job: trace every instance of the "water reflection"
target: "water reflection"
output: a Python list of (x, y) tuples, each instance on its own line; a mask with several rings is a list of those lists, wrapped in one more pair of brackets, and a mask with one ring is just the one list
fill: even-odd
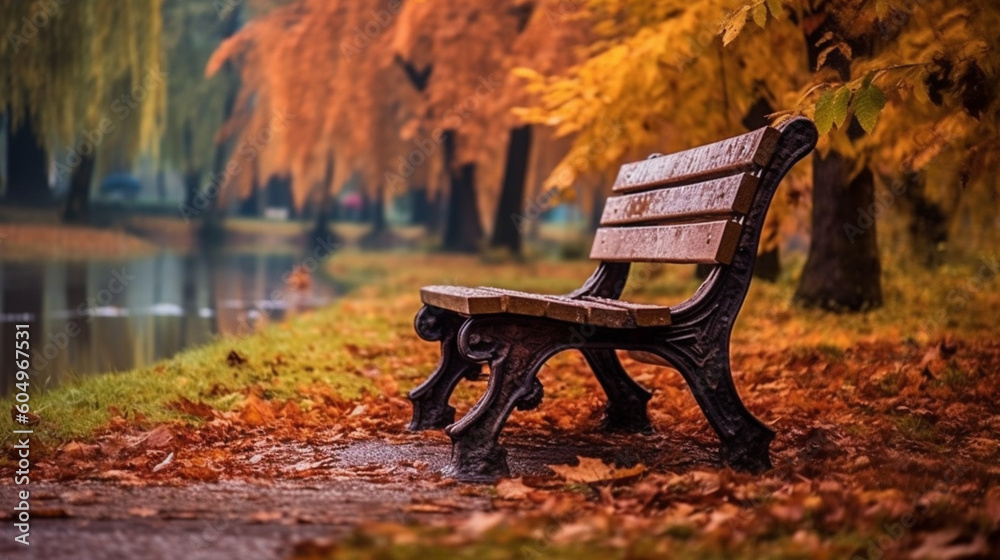
[(217, 333), (238, 336), (249, 334), (268, 322), (280, 320), (294, 313), (329, 303), (337, 294), (334, 286), (316, 275), (310, 281), (288, 276), (300, 262), (293, 254), (182, 254), (165, 252), (155, 256), (125, 261), (78, 261), (0, 262), (2, 346), (0, 387), (5, 395), (14, 386), (14, 340), (15, 324), (31, 324), (32, 379), (37, 391), (39, 385), (51, 387), (70, 377), (140, 367), (172, 355), (181, 350), (207, 342)]

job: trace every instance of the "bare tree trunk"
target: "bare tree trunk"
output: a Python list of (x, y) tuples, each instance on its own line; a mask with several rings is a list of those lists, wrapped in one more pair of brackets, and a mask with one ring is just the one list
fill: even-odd
[(522, 212), (522, 208), (532, 139), (532, 129), (530, 124), (511, 130), (502, 188), (496, 214), (491, 242), (491, 247), (508, 249), (513, 255), (521, 255), (522, 241), (521, 233), (517, 225), (516, 217)]
[(371, 215), (372, 228), (368, 236), (385, 233), (388, 229), (388, 223), (386, 217), (384, 187), (380, 185), (376, 190), (375, 197), (371, 204)]
[(5, 201), (12, 204), (27, 205), (43, 205), (52, 204), (53, 200), (48, 181), (48, 163), (46, 153), (33, 129), (30, 116), (20, 123), (19, 127), (15, 130), (11, 122), (8, 126), (9, 133), (8, 148), (8, 180)]
[(858, 234), (845, 231), (845, 225), (855, 225), (858, 220), (858, 208), (868, 209), (874, 204), (874, 180), (872, 172), (866, 168), (852, 180), (849, 176), (855, 162), (832, 150), (826, 158), (814, 155), (814, 172), (812, 224), (812, 236), (809, 253), (795, 296), (795, 300), (808, 307), (817, 307), (834, 311), (862, 311), (882, 306), (880, 267), (874, 220)]
[(167, 197), (166, 184), (166, 177), (165, 170), (162, 166), (157, 170), (156, 181), (156, 189), (159, 201), (163, 204), (165, 202)]
[(63, 217), (63, 222), (85, 222), (89, 217), (90, 188), (93, 176), (97, 156), (89, 155), (81, 157), (81, 161), (73, 170), (70, 180), (69, 190), (64, 210)]
[(329, 234), (329, 225), (330, 209), (332, 202), (332, 198), (334, 167), (334, 160), (331, 155), (327, 160), (323, 183), (321, 186), (321, 194), (317, 212), (315, 224), (311, 237), (313, 243), (318, 239), (325, 239)]
[[(201, 238), (209, 242), (221, 242), (224, 236), (224, 210), (221, 206), (224, 194), (221, 189), (228, 188), (227, 184), (231, 178), (225, 175), (225, 169), (229, 151), (229, 142), (218, 142), (216, 146), (213, 162), (213, 170), (219, 182), (219, 188), (208, 202), (208, 207), (201, 226)], [(242, 4), (237, 4), (227, 15), (223, 24), (223, 38), (231, 37), (238, 30), (242, 11)], [(230, 118), (234, 107), (238, 88), (234, 85), (225, 92), (222, 119), (223, 124)], [(223, 67), (222, 73), (235, 75), (236, 71), (228, 60)]]
[(457, 169), (453, 166), (455, 147), (454, 131), (450, 130), (445, 132), (444, 146), (445, 164), (449, 174), (450, 192), (442, 248), (446, 251), (472, 253), (480, 250), (483, 235), (483, 231), (476, 201), (475, 180), (475, 164), (464, 164)]
[(913, 172), (905, 175), (903, 179), (905, 183), (901, 197), (908, 207), (909, 219), (908, 230), (914, 255), (920, 263), (929, 268), (936, 268), (942, 264), (942, 248), (948, 240), (948, 230), (947, 215), (940, 205), (926, 198), (926, 177), (923, 173)]

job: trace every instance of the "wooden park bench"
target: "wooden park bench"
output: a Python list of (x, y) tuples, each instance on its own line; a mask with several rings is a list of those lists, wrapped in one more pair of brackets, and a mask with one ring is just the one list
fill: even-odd
[[(758, 472), (770, 468), (769, 445), (775, 434), (744, 407), (732, 380), (729, 355), (730, 334), (749, 287), (764, 218), (777, 187), (790, 168), (814, 149), (818, 135), (811, 121), (798, 117), (777, 128), (769, 127), (703, 147), (624, 165), (620, 170), (595, 237), (590, 257), (601, 261), (592, 277), (579, 290), (564, 296), (541, 295), (486, 287), (427, 286), (420, 291), (424, 305), (415, 318), (415, 329), (424, 340), (441, 342), (441, 360), (431, 377), (408, 394), (413, 406), (412, 431), (445, 427), (453, 443), (452, 462), (446, 473), (462, 480), (489, 480), (509, 474), (505, 449), (498, 444), (499, 433), (514, 408), (525, 410), (540, 405), (543, 389), (535, 375), (550, 357), (568, 348), (581, 351), (607, 395), (604, 429), (639, 433), (650, 429), (646, 406), (651, 394), (630, 378), (620, 364), (615, 349), (667, 362), (682, 374), (721, 443), (722, 458), (733, 468)], [(707, 263), (715, 265), (695, 294), (684, 303), (669, 307), (620, 301), (632, 262)], [(476, 379), (485, 361), (490, 367), (487, 391), (458, 423), (448, 399), (461, 378)]]

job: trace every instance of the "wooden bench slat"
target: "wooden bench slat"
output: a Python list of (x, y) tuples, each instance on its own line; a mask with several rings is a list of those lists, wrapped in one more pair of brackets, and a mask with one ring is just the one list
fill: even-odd
[(545, 317), (574, 323), (610, 327), (636, 327), (635, 317), (627, 308), (610, 305), (604, 302), (583, 299), (577, 300), (562, 296), (536, 294), (489, 287), (482, 287), (478, 289), (494, 291), (507, 297), (507, 313)]
[(422, 303), (468, 315), (472, 315), (496, 313), (503, 313), (506, 308), (506, 302), (504, 297), (495, 293), (479, 289), (455, 286), (427, 286), (420, 289)]
[(622, 308), (628, 310), (635, 321), (636, 325), (640, 327), (655, 326), (667, 326), (671, 324), (671, 316), (670, 307), (601, 298), (587, 296), (581, 299), (584, 300)]
[(669, 324), (670, 319), (669, 308), (597, 298), (574, 299), (563, 296), (535, 294), (491, 287), (426, 286), (420, 290), (423, 303), (467, 315), (475, 315), (503, 313), (549, 318), (573, 323), (616, 328), (633, 328), (637, 326), (661, 326)]
[(728, 264), (734, 255), (741, 228), (739, 224), (730, 220), (721, 220), (701, 223), (638, 227), (605, 227), (598, 229), (590, 255), (592, 259), (614, 262), (647, 262)]
[(613, 188), (616, 193), (634, 192), (663, 186), (688, 184), (745, 172), (753, 172), (757, 167), (768, 165), (781, 135), (776, 129), (766, 127), (744, 135), (685, 151), (628, 164), (622, 166)]
[(601, 220), (602, 226), (678, 221), (687, 221), (700, 218), (718, 218), (735, 214), (742, 215), (748, 213), (759, 179), (751, 174), (741, 174), (691, 185), (612, 197), (607, 200)]

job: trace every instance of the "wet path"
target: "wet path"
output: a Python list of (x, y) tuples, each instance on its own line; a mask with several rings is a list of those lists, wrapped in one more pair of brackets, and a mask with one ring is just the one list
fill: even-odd
[[(328, 461), (310, 471), (317, 474), (305, 479), (260, 480), (149, 486), (100, 481), (32, 484), (31, 548), (13, 544), (9, 509), (5, 508), (0, 556), (14, 560), (93, 560), (141, 558), (151, 560), (247, 558), (265, 560), (286, 558), (296, 544), (311, 540), (337, 539), (361, 523), (372, 521), (432, 523), (443, 518), (466, 517), (472, 512), (492, 510), (491, 487), (466, 485), (443, 479), (438, 474), (449, 460), (450, 450), (445, 440), (393, 444), (365, 441), (330, 448)], [(659, 438), (654, 436), (612, 452), (605, 443), (572, 441), (559, 438), (521, 439), (510, 442), (510, 464), (515, 476), (549, 476), (546, 465), (571, 462), (576, 455), (616, 457), (652, 465), (679, 467), (696, 463), (712, 463), (713, 449), (680, 454), (657, 445)], [(6, 483), (0, 486), (4, 504), (12, 503), (14, 487)], [(276, 452), (291, 454), (278, 443)]]

